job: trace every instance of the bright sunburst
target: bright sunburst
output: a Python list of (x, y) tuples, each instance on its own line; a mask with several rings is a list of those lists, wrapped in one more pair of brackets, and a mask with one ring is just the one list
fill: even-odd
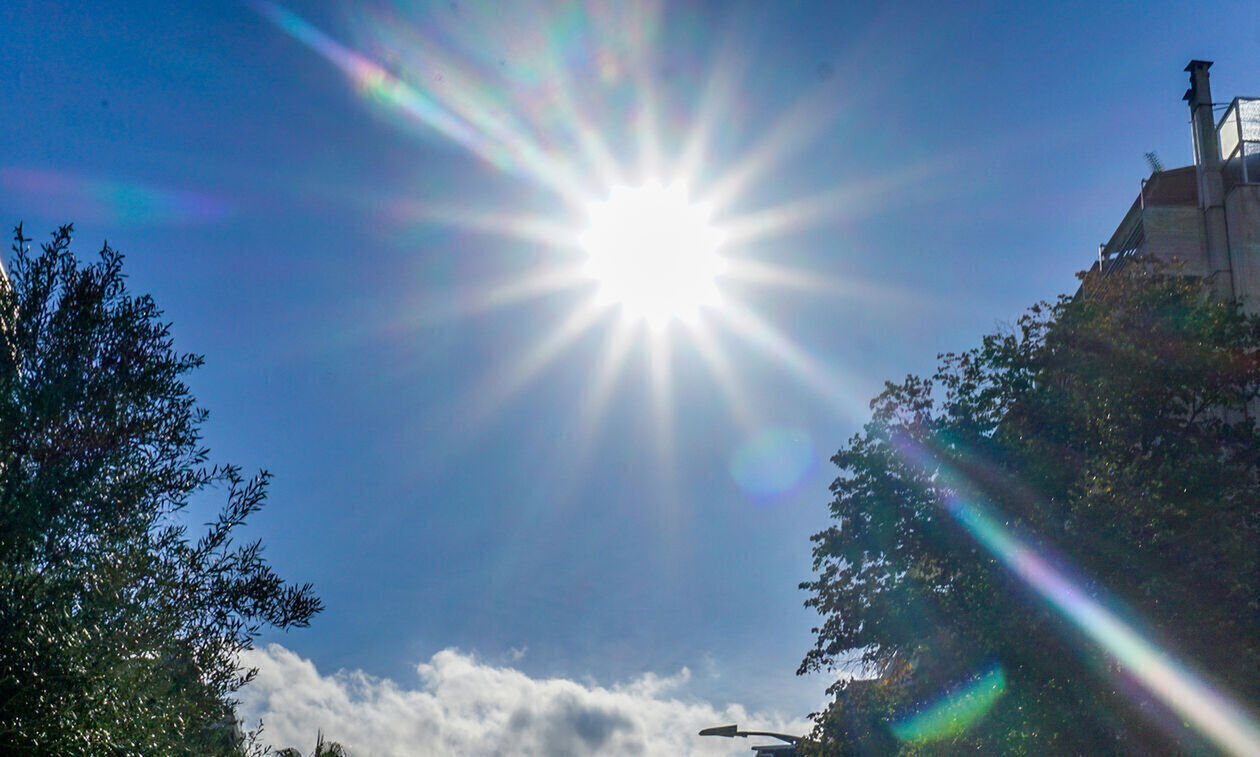
[[(564, 4), (563, 14), (547, 1), (451, 5), (449, 14), (425, 3), (346, 4), (359, 8), (370, 48), (390, 62), (390, 68), (339, 41), (272, 0), (252, 0), (260, 14), (341, 70), (379, 111), (458, 145), (487, 164), (521, 178), (563, 200), (565, 208), (586, 216), (584, 224), (468, 206), (466, 197), (453, 207), (388, 203), (411, 220), (444, 223), (516, 237), (555, 248), (557, 262), (476, 292), (461, 292), (416, 320), (475, 313), (596, 285), (596, 296), (576, 299), (571, 311), (537, 336), (514, 361), (471, 391), (462, 431), (443, 428), (446, 444), (466, 442), (488, 416), (616, 310), (625, 316), (611, 324), (603, 353), (594, 356), (589, 384), (574, 402), (580, 406), (582, 442), (596, 430), (631, 349), (649, 323), (645, 347), (658, 454), (667, 481), (674, 460), (671, 358), (676, 331), (707, 365), (736, 422), (751, 430), (760, 399), (741, 384), (742, 373), (723, 341), (735, 338), (787, 371), (846, 417), (863, 418), (868, 409), (840, 369), (831, 367), (744, 303), (737, 288), (720, 297), (719, 277), (744, 286), (782, 287), (856, 300), (913, 302), (907, 293), (855, 279), (836, 280), (749, 254), (750, 245), (825, 219), (844, 219), (879, 208), (905, 205), (892, 192), (922, 185), (953, 161), (917, 161), (782, 204), (737, 213), (734, 209), (792, 155), (836, 123), (837, 104), (854, 100), (841, 76), (778, 115), (754, 144), (714, 173), (700, 170), (710, 156), (710, 137), (734, 125), (744, 69), (756, 58), (740, 55), (738, 40), (718, 58), (686, 110), (672, 109), (660, 72), (674, 67), (654, 58), (654, 34), (663, 22), (664, 3), (584, 0)], [(1257, 731), (1246, 711), (1223, 698), (1110, 613), (975, 505), (958, 498), (943, 505), (984, 546), (1106, 650), (1138, 682), (1224, 747), (1247, 752)], [(698, 204), (682, 184), (626, 185), (626, 176), (680, 179), (705, 192)], [(566, 473), (577, 479), (592, 444), (567, 446)], [(614, 147), (628, 134), (637, 162), (620, 160)], [(724, 218), (720, 231), (711, 221), (711, 206)], [(674, 513), (657, 509), (660, 524)], [(677, 321), (684, 329), (658, 328)]]
[(622, 186), (613, 189), (607, 200), (591, 203), (588, 209), (589, 224), (580, 241), (588, 257), (583, 271), (598, 284), (600, 303), (620, 307), (625, 318), (659, 328), (676, 319), (693, 323), (701, 308), (716, 305), (718, 298), (716, 280), (727, 268), (719, 250), (722, 239), (720, 231), (712, 224), (706, 207), (691, 203), (683, 186), (651, 184), (634, 188)]
[(450, 205), (388, 197), (389, 216), (409, 223), (444, 224), (523, 240), (555, 251), (554, 261), (530, 271), (465, 290), (453, 287), (425, 301), (407, 318), (428, 322), (511, 307), (562, 293), (575, 294), (573, 308), (469, 392), (465, 429), (470, 439), (496, 411), (594, 330), (605, 330), (604, 349), (591, 357), (590, 383), (580, 399), (581, 434), (587, 438), (596, 431), (633, 351), (645, 355), (659, 457), (667, 464), (672, 456), (672, 353), (688, 348), (703, 361), (736, 422), (749, 428), (756, 424), (757, 399), (746, 387), (726, 341), (737, 340), (789, 372), (843, 414), (861, 415), (866, 407), (850, 389), (847, 373), (818, 359), (745, 302), (751, 290), (775, 288), (885, 302), (888, 293), (860, 280), (840, 280), (768, 259), (755, 245), (816, 222), (864, 213), (899, 186), (918, 184), (931, 169), (923, 166), (858, 180), (783, 204), (747, 208), (756, 186), (829, 127), (837, 113), (839, 83), (824, 84), (774, 119), (745, 151), (719, 162), (711, 144), (739, 100), (741, 66), (738, 54), (723, 52), (699, 79), (691, 112), (673, 107), (660, 78), (653, 40), (662, 21), (660, 4), (578, 0), (561, 26), (541, 22), (556, 15), (547, 3), (498, 4), (481, 11), (430, 12), (402, 4), (355, 4), (368, 46), (389, 62), (389, 67), (334, 38), (272, 0), (254, 0), (260, 13), (342, 71), (380, 115), (443, 137), (496, 169), (518, 177), (560, 200), (563, 211), (548, 217), (477, 205), (465, 197)]

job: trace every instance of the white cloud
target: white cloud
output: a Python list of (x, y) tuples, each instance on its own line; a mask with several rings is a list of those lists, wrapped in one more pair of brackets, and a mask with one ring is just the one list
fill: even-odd
[(322, 675), (311, 662), (276, 644), (246, 654), (244, 664), (260, 669), (255, 681), (240, 692), (240, 713), (248, 725), (261, 717), (265, 725), (264, 740), (276, 746), (295, 746), (309, 752), (317, 730), (348, 748), (355, 757), (419, 757), (425, 755), (640, 755), (673, 754), (716, 755), (747, 754), (755, 741), (696, 736), (700, 728), (731, 723), (747, 728), (800, 734), (809, 730), (808, 721), (746, 711), (737, 703), (719, 707), (682, 695), (691, 675), (686, 668), (667, 678), (651, 674), (608, 687), (562, 679), (534, 679), (511, 667), (496, 667), (453, 649), (443, 650), (416, 667), (420, 680), (412, 687), (356, 671)]

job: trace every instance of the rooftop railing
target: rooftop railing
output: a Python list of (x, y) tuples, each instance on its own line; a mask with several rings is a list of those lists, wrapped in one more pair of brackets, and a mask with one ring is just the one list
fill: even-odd
[(1227, 188), (1239, 184), (1260, 184), (1260, 98), (1234, 98), (1218, 123), (1217, 130), (1223, 164), (1223, 178)]
[(1139, 214), (1126, 236), (1117, 244), (1108, 244), (1100, 245), (1099, 254), (1099, 268), (1104, 273), (1109, 273), (1122, 263), (1124, 259), (1139, 253), (1145, 240), (1145, 232), (1142, 218)]

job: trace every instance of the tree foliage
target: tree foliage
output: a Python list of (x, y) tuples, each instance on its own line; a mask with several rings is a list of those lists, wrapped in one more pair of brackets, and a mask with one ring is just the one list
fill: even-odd
[[(348, 753), (342, 745), (337, 742), (325, 740), (322, 731), (318, 731), (315, 746), (309, 757), (348, 757)], [(275, 757), (302, 757), (301, 751), (294, 746), (274, 751)]]
[[(260, 542), (236, 543), (232, 535), (264, 503), (267, 473), (246, 479), (236, 466), (210, 466), (198, 430), (206, 415), (188, 391), (183, 376), (203, 363), (200, 356), (176, 353), (169, 330), (152, 298), (127, 293), (121, 255), (106, 245), (95, 263), (81, 265), (70, 251), (71, 227), (63, 227), (34, 255), (18, 226), (8, 282), (0, 278), (0, 752), (60, 755), (157, 754), (233, 754), (242, 748), (231, 694), (251, 676), (236, 661), (264, 626), (304, 626), (321, 607), (310, 586), (285, 584), (264, 561)], [(218, 489), (227, 498), (220, 514), (199, 539), (190, 539), (179, 516), (192, 497)]]
[[(970, 352), (943, 355), (935, 376), (890, 383), (872, 403), (873, 419), (832, 459), (842, 472), (832, 485), (831, 526), (813, 537), (815, 579), (801, 585), (823, 620), (800, 673), (860, 663), (875, 678), (839, 680), (831, 689), (836, 698), (818, 720), (811, 748), (821, 753), (927, 753), (969, 750), (996, 753), (1090, 753), (1167, 751), (1170, 740), (1192, 750), (1203, 746), (1117, 664), (1024, 584), (945, 506), (959, 496), (989, 510), (1036, 553), (1074, 575), (1087, 594), (1135, 620), (1148, 636), (1248, 701), (1260, 701), (1260, 435), (1253, 419), (1260, 382), (1260, 320), (1217, 298), (1201, 282), (1149, 262), (1132, 264), (1107, 278), (1084, 276), (1079, 294), (1034, 307), (1010, 331), (987, 336)], [(896, 725), (995, 665), (1003, 673), (1004, 691), (978, 721), (928, 739), (898, 739)]]

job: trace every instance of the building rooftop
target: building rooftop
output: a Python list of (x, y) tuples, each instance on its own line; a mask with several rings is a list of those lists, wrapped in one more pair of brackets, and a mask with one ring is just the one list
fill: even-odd
[(1197, 206), (1199, 201), (1196, 167), (1192, 165), (1185, 167), (1156, 172), (1143, 183), (1141, 192), (1133, 205), (1186, 205)]

